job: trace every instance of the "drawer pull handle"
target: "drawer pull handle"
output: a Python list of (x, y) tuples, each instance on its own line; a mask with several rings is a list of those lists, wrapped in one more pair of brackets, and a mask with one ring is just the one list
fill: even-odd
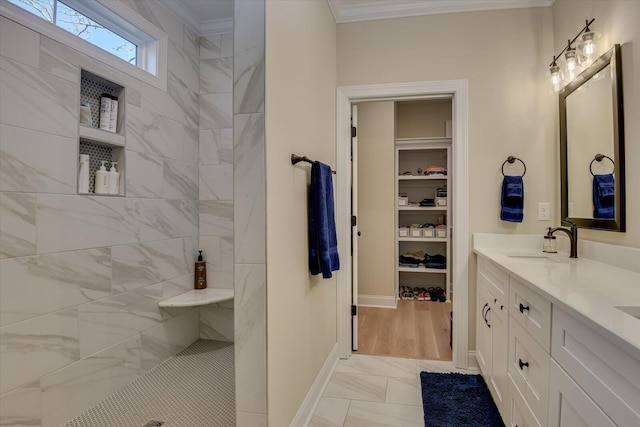
[(524, 306), (521, 302), (519, 305), (519, 311), (524, 314), (524, 310), (529, 311), (530, 307), (528, 306)]
[(528, 362), (524, 362), (520, 359), (519, 358), (518, 364), (520, 369), (523, 370), (523, 367), (529, 367), (529, 363)]
[(483, 307), (483, 314), (482, 312), (483, 319), (488, 326), (488, 321), (486, 317), (489, 309), (489, 303), (485, 303), (485, 304)]

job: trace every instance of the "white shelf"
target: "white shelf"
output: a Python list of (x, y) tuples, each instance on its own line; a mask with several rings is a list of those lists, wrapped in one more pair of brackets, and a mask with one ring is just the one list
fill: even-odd
[(446, 211), (449, 209), (445, 206), (441, 207), (418, 207), (402, 206), (398, 206), (397, 210), (404, 211)]
[(452, 143), (452, 137), (424, 137), (422, 138), (395, 138), (395, 143), (401, 146), (405, 144), (407, 145), (416, 144), (443, 143)]
[(407, 175), (400, 175), (399, 174), (398, 179), (402, 181), (405, 180), (436, 180), (445, 181), (447, 180), (447, 176), (439, 175), (419, 176)]
[(448, 241), (447, 238), (419, 238), (403, 237), (399, 237), (398, 240), (400, 242), (440, 242), (445, 243)]
[(191, 307), (217, 303), (234, 299), (234, 290), (230, 289), (224, 289), (206, 288), (204, 289), (195, 289), (180, 295), (158, 302), (159, 307)]
[(79, 125), (79, 134), (80, 138), (89, 140), (94, 142), (99, 143), (107, 144), (112, 146), (125, 147), (125, 140), (124, 136), (116, 133), (110, 132), (84, 125)]
[(420, 266), (416, 268), (406, 267), (398, 267), (397, 270), (399, 272), (422, 273), (432, 273), (445, 274), (447, 273), (447, 269), (442, 269), (426, 268), (422, 266)]

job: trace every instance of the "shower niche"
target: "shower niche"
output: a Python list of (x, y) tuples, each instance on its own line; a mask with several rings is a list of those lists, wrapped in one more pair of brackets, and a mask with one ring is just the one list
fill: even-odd
[[(80, 87), (80, 113), (78, 154), (89, 155), (89, 164), (88, 171), (89, 179), (88, 192), (84, 190), (78, 181), (78, 193), (102, 196), (125, 196), (125, 173), (126, 169), (125, 148), (125, 120), (126, 114), (125, 87), (86, 70), (81, 70)], [(116, 169), (119, 174), (119, 182), (117, 194), (95, 194), (95, 175), (104, 160), (107, 171), (117, 162)], [(117, 111), (111, 119), (113, 131), (101, 129), (100, 116), (101, 99), (104, 94), (117, 100)], [(80, 181), (80, 162), (78, 162), (78, 178)]]

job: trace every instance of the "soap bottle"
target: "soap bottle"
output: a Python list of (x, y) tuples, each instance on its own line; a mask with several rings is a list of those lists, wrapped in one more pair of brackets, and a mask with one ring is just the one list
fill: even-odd
[(108, 173), (109, 194), (115, 195), (119, 194), (119, 174), (116, 170), (115, 165), (117, 165), (117, 162), (111, 162), (112, 165)]
[(197, 260), (195, 263), (194, 289), (204, 289), (207, 287), (206, 280), (206, 264), (203, 258), (202, 251), (199, 251), (199, 255)]
[(101, 161), (101, 165), (100, 169), (95, 172), (95, 194), (109, 194), (109, 182), (108, 173), (105, 166), (106, 161)]
[(100, 99), (100, 129), (102, 130), (109, 131), (110, 123), (110, 119), (112, 103), (111, 104), (112, 99), (111, 95), (103, 93)]
[(78, 186), (78, 192), (84, 194), (89, 193), (89, 176), (90, 160), (90, 156), (86, 154), (79, 154), (79, 163)]
[(117, 129), (117, 125), (118, 105), (118, 98), (112, 95), (111, 100), (111, 107), (109, 119), (109, 126), (108, 130), (111, 132), (115, 133)]
[(548, 253), (557, 253), (557, 243), (556, 236), (552, 235), (552, 230), (549, 226), (547, 234), (544, 236), (543, 247), (543, 252)]

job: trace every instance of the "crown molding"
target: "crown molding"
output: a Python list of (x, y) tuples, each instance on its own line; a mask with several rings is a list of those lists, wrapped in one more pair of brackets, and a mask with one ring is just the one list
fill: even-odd
[(472, 1), (466, 0), (433, 0), (420, 2), (410, 1), (379, 2), (363, 3), (344, 5), (341, 0), (327, 0), (337, 23), (344, 23), (371, 20), (451, 13), (523, 8), (542, 7), (552, 6), (555, 0), (476, 0)]
[(180, 2), (173, 0), (159, 0), (165, 7), (193, 31), (197, 33), (200, 36), (206, 36), (218, 34), (229, 33), (233, 31), (233, 18), (223, 19), (218, 19), (202, 21), (189, 10)]

